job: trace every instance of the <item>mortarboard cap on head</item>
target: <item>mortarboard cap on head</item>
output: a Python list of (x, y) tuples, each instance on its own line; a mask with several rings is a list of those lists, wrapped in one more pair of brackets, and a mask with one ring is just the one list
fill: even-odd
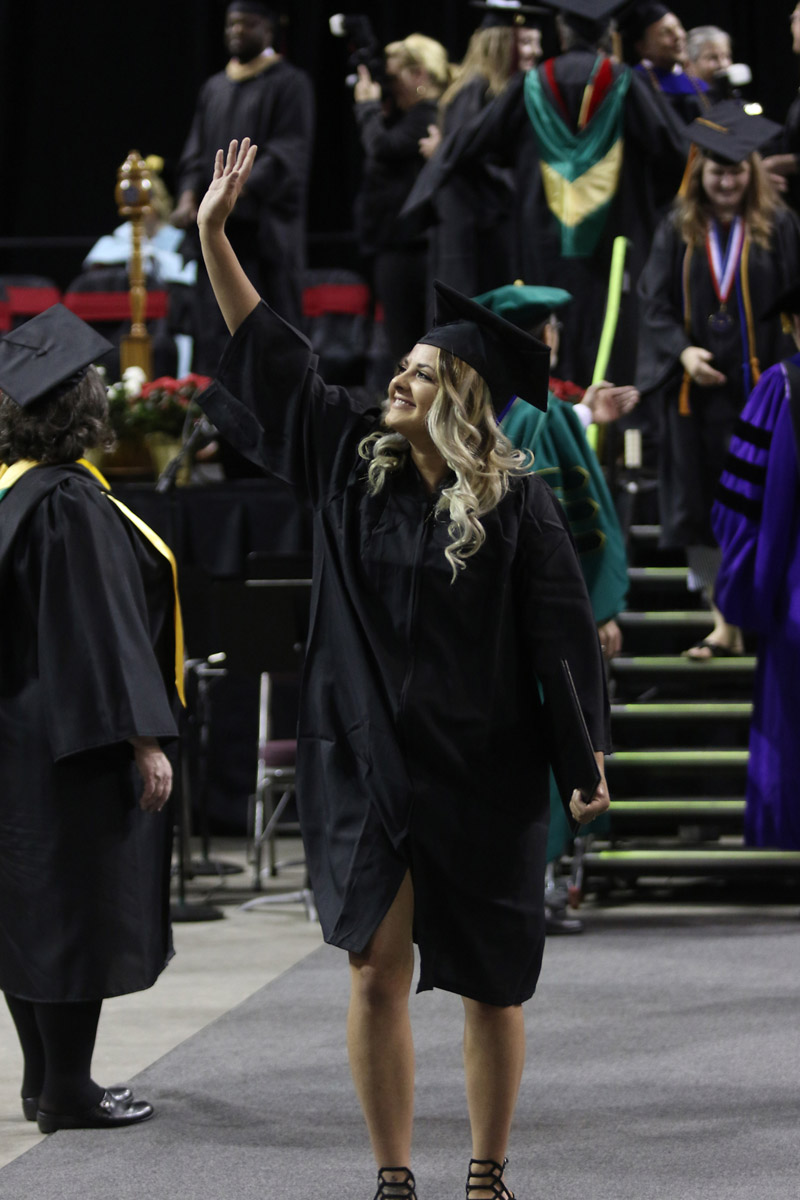
[(274, 20), (275, 16), (275, 9), (270, 5), (259, 0), (231, 0), (226, 6), (226, 15), (233, 12), (250, 14), (270, 20)]
[(437, 280), (434, 284), (435, 298), (435, 326), (418, 342), (446, 350), (464, 361), (481, 375), (490, 390), (496, 413), (500, 414), (514, 396), (518, 396), (533, 406), (546, 409), (549, 378), (549, 349), (540, 341), (482, 305)]
[(549, 9), (542, 7), (522, 4), (515, 0), (470, 0), (470, 7), (477, 9), (484, 14), (480, 25), (481, 29), (500, 27), (522, 28), (527, 26), (539, 24), (543, 16), (549, 15)]
[(730, 164), (744, 161), (756, 150), (781, 132), (782, 126), (762, 116), (747, 113), (741, 105), (733, 100), (725, 100), (718, 103), (705, 112), (702, 117), (697, 118), (687, 126), (687, 135), (707, 156), (721, 163)]
[(608, 23), (617, 11), (623, 7), (627, 0), (544, 0), (550, 7), (568, 17), (576, 17), (596, 25), (603, 25)]
[(643, 38), (648, 28), (668, 15), (672, 10), (669, 6), (654, 0), (640, 0), (631, 5), (621, 17), (619, 22), (621, 31), (626, 39), (633, 45)]
[(22, 408), (38, 400), (63, 394), (77, 385), (93, 363), (112, 348), (112, 344), (62, 305), (58, 303), (0, 338), (0, 389)]
[(491, 290), (475, 297), (475, 301), (521, 328), (531, 329), (543, 323), (551, 314), (572, 301), (572, 295), (563, 289), (554, 287), (525, 285), (519, 282)]

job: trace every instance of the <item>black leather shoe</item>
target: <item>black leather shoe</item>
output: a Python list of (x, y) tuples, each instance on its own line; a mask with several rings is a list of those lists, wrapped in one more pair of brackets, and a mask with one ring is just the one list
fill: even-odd
[(51, 1113), (39, 1109), (36, 1117), (39, 1129), (43, 1133), (48, 1134), (62, 1129), (103, 1128), (118, 1128), (142, 1122), (153, 1116), (154, 1109), (149, 1103), (142, 1101), (116, 1099), (110, 1090), (106, 1090), (100, 1102), (91, 1108), (75, 1114), (65, 1114)]
[[(39, 1096), (22, 1097), (22, 1109), (25, 1119), (32, 1122), (37, 1120), (37, 1115), (39, 1104)], [(133, 1100), (133, 1094), (131, 1088), (123, 1085), (119, 1087), (112, 1087), (107, 1089), (108, 1094), (118, 1101), (124, 1102)]]

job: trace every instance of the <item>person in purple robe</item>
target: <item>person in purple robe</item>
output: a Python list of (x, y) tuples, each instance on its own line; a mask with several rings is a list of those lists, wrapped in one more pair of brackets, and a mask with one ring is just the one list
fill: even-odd
[[(712, 511), (713, 530), (723, 552), (714, 599), (728, 621), (758, 634), (758, 655), (750, 736), (744, 837), (748, 845), (800, 851), (800, 811), (793, 768), (797, 753), (800, 694), (800, 352), (765, 371), (740, 415)], [(794, 341), (800, 351), (800, 285), (796, 285), (774, 305), (790, 323)]]

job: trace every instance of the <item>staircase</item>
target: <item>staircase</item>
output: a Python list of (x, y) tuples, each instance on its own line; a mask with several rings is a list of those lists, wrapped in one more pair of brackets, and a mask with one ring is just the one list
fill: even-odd
[(658, 550), (658, 526), (631, 526), (629, 611), (617, 618), (624, 634), (623, 652), (610, 666), (612, 754), (605, 767), (612, 801), (609, 832), (591, 839), (572, 867), (575, 874), (583, 876), (583, 890), (615, 882), (627, 886), (641, 878), (771, 876), (800, 876), (800, 853), (745, 848), (742, 835), (752, 689), (755, 661), (754, 656), (693, 662), (680, 653), (709, 632), (714, 622), (697, 595), (687, 590), (687, 569), (674, 554)]

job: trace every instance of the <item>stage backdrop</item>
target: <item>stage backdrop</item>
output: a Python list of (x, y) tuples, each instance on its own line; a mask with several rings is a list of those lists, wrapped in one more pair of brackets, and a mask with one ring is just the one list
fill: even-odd
[[(0, 273), (26, 268), (56, 275), (62, 287), (75, 272), (84, 251), (73, 239), (92, 240), (118, 223), (113, 198), (116, 169), (132, 148), (164, 156), (166, 182), (171, 186), (199, 86), (208, 75), (223, 66), (222, 25), (225, 5), (218, 0), (175, 0), (158, 7), (120, 1), (82, 0), (80, 4), (57, 4), (52, 0), (2, 0), (0, 7), (0, 163)], [(347, 259), (347, 234), (361, 159), (351, 116), (351, 96), (345, 85), (345, 44), (329, 35), (328, 18), (336, 8), (335, 0), (297, 0), (284, 6), (289, 19), (280, 37), (291, 60), (311, 73), (317, 92), (318, 128), (309, 221), (312, 265)], [(798, 66), (790, 51), (789, 19), (794, 0), (676, 0), (675, 10), (688, 26), (715, 22), (733, 32), (736, 59), (749, 61), (757, 81), (753, 90), (771, 117), (781, 120), (797, 88)], [(458, 59), (476, 22), (467, 0), (380, 0), (376, 3), (339, 5), (346, 12), (367, 12), (382, 43), (418, 30), (439, 38)], [(9, 239), (65, 238), (61, 250), (51, 246), (20, 250)]]

